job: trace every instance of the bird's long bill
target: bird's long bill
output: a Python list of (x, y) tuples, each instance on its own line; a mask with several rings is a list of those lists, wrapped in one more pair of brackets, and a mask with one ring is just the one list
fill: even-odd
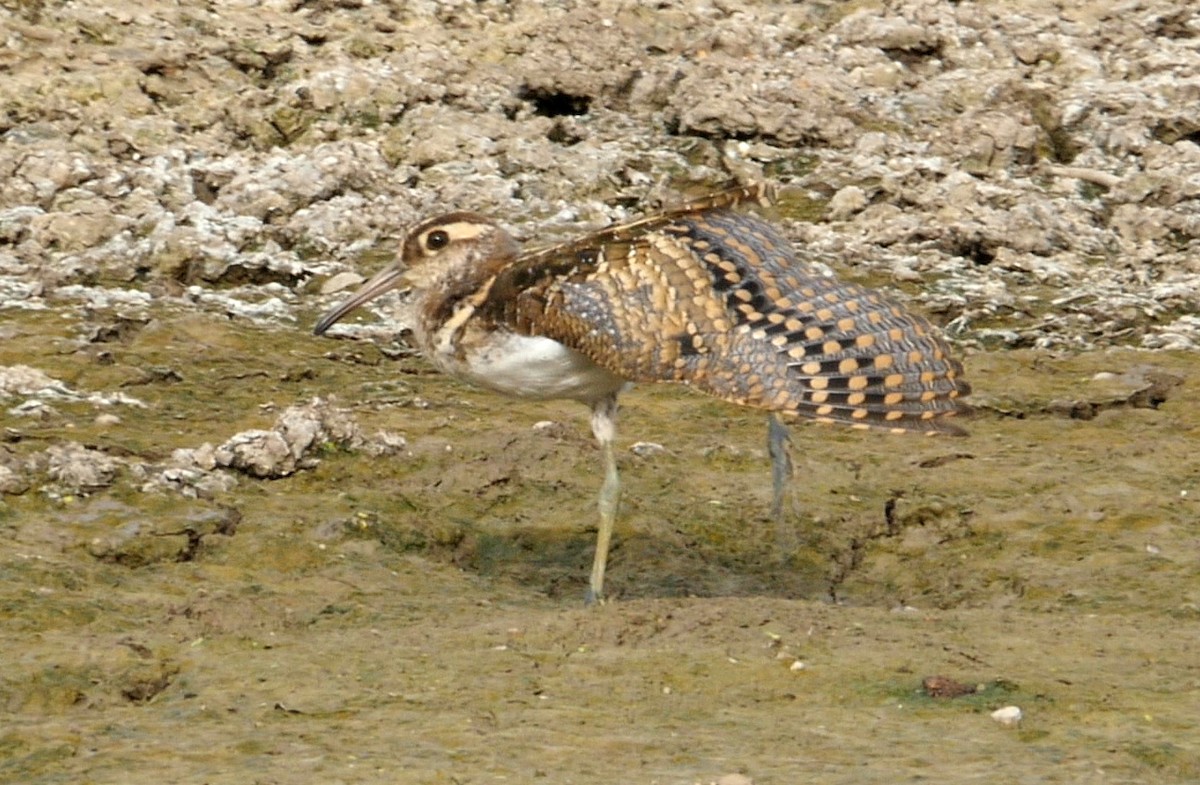
[(314, 328), (314, 334), (319, 336), (323, 334), (334, 324), (350, 312), (369, 301), (397, 287), (402, 283), (404, 270), (394, 265), (389, 265), (363, 284), (358, 291), (347, 300), (329, 311), (318, 321)]

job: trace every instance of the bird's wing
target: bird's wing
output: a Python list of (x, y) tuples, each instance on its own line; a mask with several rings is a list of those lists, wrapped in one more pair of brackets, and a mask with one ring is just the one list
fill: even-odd
[(962, 408), (958, 400), (970, 390), (960, 378), (962, 368), (929, 322), (873, 291), (826, 276), (797, 262), (791, 244), (763, 220), (735, 212), (718, 196), (645, 219), (607, 229), (577, 241), (523, 256), (495, 280), (483, 309), (523, 334), (546, 336), (580, 352), (607, 370), (633, 381), (681, 382), (731, 402), (814, 419), (901, 430), (960, 433), (947, 419)]

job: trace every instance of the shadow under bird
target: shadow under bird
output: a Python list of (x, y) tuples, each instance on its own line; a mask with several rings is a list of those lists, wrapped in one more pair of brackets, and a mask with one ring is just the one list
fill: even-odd
[(505, 395), (536, 399), (574, 399), (591, 407), (591, 427), (603, 453), (604, 477), (599, 496), (600, 523), (587, 601), (600, 601), (620, 489), (614, 448), (618, 394), (632, 382), (676, 382), (733, 403), (768, 411), (778, 506), (783, 478), (790, 473), (784, 443), (788, 435), (778, 416), (903, 432), (962, 434), (951, 421), (969, 387), (960, 378), (962, 368), (932, 324), (873, 290), (840, 281), (798, 262), (792, 244), (765, 220), (736, 210), (744, 203), (768, 203), (769, 191), (762, 184), (728, 190), (626, 224), (616, 225), (557, 246), (522, 254), (518, 243), (492, 220), (474, 213), (454, 212), (420, 222), (407, 233), (396, 260), (316, 323), (317, 336), (357, 307), (392, 289), (408, 287), (416, 318), (411, 326), (418, 349), (442, 372)]

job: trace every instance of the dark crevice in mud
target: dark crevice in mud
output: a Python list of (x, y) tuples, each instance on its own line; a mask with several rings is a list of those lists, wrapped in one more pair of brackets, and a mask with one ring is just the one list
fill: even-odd
[(133, 704), (146, 704), (169, 687), (178, 673), (178, 666), (164, 666), (160, 672), (129, 677), (121, 688), (121, 695)]
[(942, 57), (942, 47), (940, 42), (922, 42), (905, 47), (895, 47), (883, 48), (882, 52), (890, 59), (908, 68), (918, 67), (932, 59)]
[(138, 367), (138, 377), (120, 382), (120, 386), (124, 388), (155, 384), (177, 384), (185, 381), (184, 376), (172, 366), (155, 366)]
[(1144, 384), (1130, 392), (1113, 396), (1092, 399), (1060, 398), (1044, 401), (1016, 402), (1012, 401), (996, 402), (981, 401), (975, 404), (974, 408), (983, 411), (989, 411), (1001, 417), (1020, 419), (1038, 415), (1080, 420), (1092, 420), (1102, 412), (1121, 409), (1158, 409), (1174, 395), (1177, 388), (1184, 384), (1185, 379), (1180, 376), (1159, 371), (1148, 371), (1143, 374)]
[(250, 285), (259, 286), (270, 284), (280, 284), (287, 287), (294, 287), (306, 280), (306, 274), (260, 266), (252, 266), (232, 264), (219, 273), (214, 275), (209, 269), (205, 259), (189, 259), (175, 271), (174, 279), (179, 283), (188, 286), (203, 283), (211, 284), (218, 287), (231, 288)]
[(193, 193), (198, 201), (211, 206), (216, 200), (219, 193), (220, 189), (224, 184), (201, 172), (193, 171), (191, 175)]
[(996, 255), (995, 250), (979, 240), (968, 244), (959, 250), (959, 255), (969, 259), (976, 265), (981, 266), (985, 266), (994, 261)]
[(116, 316), (113, 320), (103, 324), (93, 326), (88, 329), (86, 340), (90, 343), (128, 343), (142, 331), (150, 322), (150, 318), (136, 317)]
[(518, 93), (519, 98), (532, 104), (536, 115), (548, 117), (578, 116), (587, 115), (593, 100), (591, 96), (574, 94), (558, 91), (551, 91), (538, 88), (523, 87)]
[(172, 563), (187, 563), (199, 560), (212, 536), (231, 537), (235, 535), (244, 515), (239, 508), (223, 505), (216, 508), (195, 513), (193, 519), (184, 521), (175, 528), (158, 530), (151, 522), (134, 520), (114, 530), (108, 535), (88, 543), (87, 550), (99, 562), (116, 565), (130, 569), (141, 569), (155, 564)]
[(840, 596), (841, 589), (863, 566), (875, 545), (900, 539), (909, 529), (932, 527), (937, 535), (933, 544), (941, 546), (972, 535), (971, 520), (975, 513), (969, 509), (951, 507), (937, 501), (926, 501), (906, 510), (902, 509), (901, 502), (907, 497), (904, 491), (893, 491), (884, 504), (880, 516), (864, 524), (860, 530), (851, 534), (845, 544), (831, 556), (831, 566), (828, 582), (828, 596), (834, 603), (844, 598)]
[(180, 532), (171, 533), (176, 535), (181, 534), (187, 538), (187, 544), (179, 553), (175, 560), (182, 563), (194, 561), (202, 548), (204, 538), (212, 534), (231, 537), (235, 534), (243, 516), (239, 509), (231, 507), (221, 507), (219, 516), (207, 527), (189, 527)]

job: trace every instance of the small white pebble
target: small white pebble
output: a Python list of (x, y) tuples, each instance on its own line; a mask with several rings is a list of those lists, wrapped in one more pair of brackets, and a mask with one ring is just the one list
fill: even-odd
[(990, 716), (995, 721), (1004, 726), (1009, 727), (1017, 725), (1022, 720), (1023, 714), (1019, 707), (1010, 705), (1003, 707), (992, 712)]
[(551, 420), (543, 420), (535, 423), (531, 428), (535, 431), (544, 431), (555, 427), (557, 423)]
[(1093, 381), (1107, 381), (1117, 379), (1118, 375), (1111, 372), (1097, 372), (1092, 378)]
[(661, 444), (650, 442), (644, 442), (638, 441), (630, 447), (632, 452), (640, 457), (647, 457), (665, 452), (665, 447)]
[(1148, 544), (1144, 547), (1147, 553), (1153, 555), (1158, 555), (1161, 553), (1161, 549), (1157, 546), (1153, 544)]
[(753, 785), (753, 780), (744, 775), (737, 773), (730, 773), (722, 776), (715, 781), (714, 785)]
[(105, 413), (95, 417), (94, 422), (96, 425), (106, 427), (116, 425), (121, 422), (121, 418), (115, 414)]
[(893, 267), (892, 274), (892, 279), (897, 282), (922, 282), (924, 279), (921, 273), (906, 265), (902, 264), (897, 264)]
[(796, 672), (804, 670), (807, 667), (805, 662), (800, 660), (795, 660), (789, 667), (790, 671)]

